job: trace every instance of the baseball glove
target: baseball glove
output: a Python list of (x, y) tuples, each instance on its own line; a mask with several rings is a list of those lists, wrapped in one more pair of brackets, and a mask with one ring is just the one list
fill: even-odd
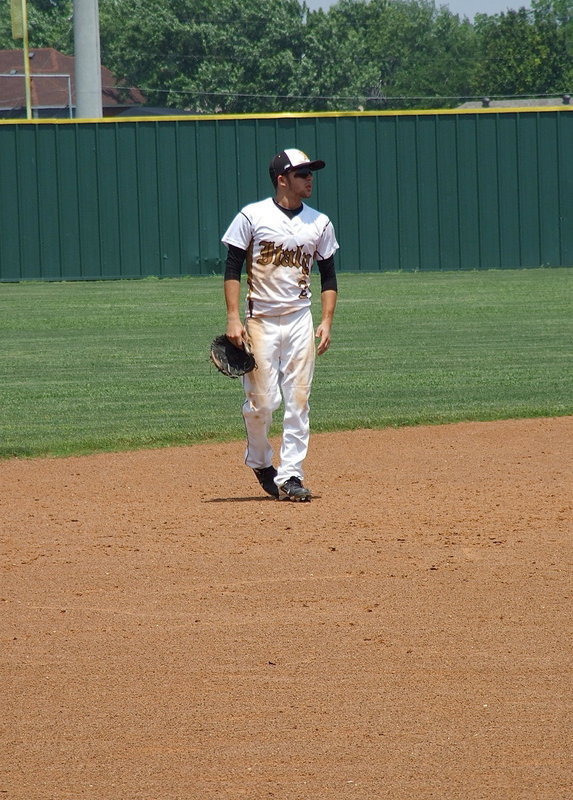
[(232, 378), (238, 378), (256, 368), (256, 363), (254, 357), (246, 347), (238, 348), (228, 339), (226, 335), (220, 335), (213, 340), (210, 347), (210, 358), (219, 371), (225, 375)]

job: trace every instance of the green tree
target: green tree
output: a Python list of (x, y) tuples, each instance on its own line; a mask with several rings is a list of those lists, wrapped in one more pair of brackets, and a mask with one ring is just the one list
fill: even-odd
[[(73, 53), (73, 17), (72, 0), (28, 0), (27, 7), (29, 44), (31, 48), (52, 47), (64, 53), (69, 54)], [(0, 0), (0, 49), (12, 49), (21, 47), (21, 40), (13, 40), (11, 30), (10, 3), (6, 0)]]
[(460, 98), (468, 94), (470, 87), (469, 77), (475, 58), (476, 46), (473, 28), (467, 19), (462, 20), (445, 7), (436, 9), (433, 2), (425, 0), (398, 0), (389, 6), (390, 12), (377, 40), (373, 38), (375, 33), (371, 33), (371, 52), (376, 53), (380, 69), (380, 93), (386, 97), (422, 97), (421, 101), (404, 102), (404, 107), (457, 104)]
[(305, 28), (305, 49), (300, 78), (300, 93), (309, 97), (306, 107), (310, 110), (343, 110), (354, 109), (365, 104), (371, 86), (376, 80), (376, 68), (372, 66), (366, 47), (365, 36), (370, 16), (369, 4), (363, 0), (341, 0), (326, 13), (321, 10), (308, 13)]
[(152, 105), (170, 106), (202, 111), (241, 112), (255, 110), (275, 110), (292, 105), (288, 98), (298, 91), (298, 77), (304, 50), (303, 24), (304, 11), (297, 0), (219, 0), (215, 3), (196, 0), (101, 0), (100, 11), (102, 59), (112, 71), (131, 85), (140, 87)]
[[(140, 88), (151, 105), (205, 112), (319, 111), (325, 110), (444, 107), (470, 95), (504, 95), (539, 94), (570, 91), (573, 80), (573, 0), (532, 0), (532, 10), (521, 9), (493, 16), (478, 15), (474, 24), (430, 0), (340, 0), (326, 11), (312, 11), (296, 0), (99, 0), (102, 63), (115, 74), (120, 84)], [(30, 47), (52, 47), (73, 55), (73, 0), (28, 0)], [(20, 47), (11, 37), (9, 2), (0, 0), (0, 48)]]
[(573, 88), (573, 0), (533, 0), (532, 7), (536, 21), (549, 26), (554, 26), (557, 30), (558, 48), (561, 60), (561, 87), (570, 93)]
[(567, 39), (566, 32), (558, 16), (550, 11), (548, 2), (543, 8), (538, 7), (531, 10), (524, 8), (493, 16), (477, 15), (475, 24), (478, 41), (478, 59), (473, 78), (474, 94), (495, 95), (530, 95), (559, 93), (565, 90), (567, 83), (567, 72), (571, 70), (571, 56), (567, 51)]
[[(341, 0), (325, 14), (310, 15), (308, 20), (307, 61), (314, 66), (307, 74), (309, 89), (319, 86), (321, 95), (340, 95), (350, 97), (342, 102), (343, 107), (390, 108), (429, 105), (428, 100), (414, 101), (412, 97), (436, 98), (432, 105), (445, 106), (444, 96), (453, 96), (452, 104), (468, 93), (475, 50), (475, 39), (472, 26), (467, 19), (462, 20), (444, 7), (437, 10), (432, 0)], [(341, 106), (341, 101), (331, 100), (324, 103)]]

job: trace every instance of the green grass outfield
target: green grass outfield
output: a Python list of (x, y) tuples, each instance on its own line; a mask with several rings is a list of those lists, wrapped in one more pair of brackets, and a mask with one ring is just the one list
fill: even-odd
[[(208, 361), (208, 342), (226, 327), (221, 277), (191, 278), (137, 281), (0, 284), (0, 458), (73, 454), (243, 439), (241, 383), (221, 376)], [(318, 359), (312, 398), (312, 429), (320, 431), (506, 418), (567, 415), (573, 413), (573, 268), (482, 272), (347, 274), (339, 275), (339, 302), (330, 352)], [(320, 298), (315, 295), (313, 312), (318, 313)]]

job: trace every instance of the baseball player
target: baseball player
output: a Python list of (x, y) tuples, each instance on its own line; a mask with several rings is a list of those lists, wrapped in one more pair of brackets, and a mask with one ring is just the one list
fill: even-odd
[[(309, 439), (309, 402), (316, 352), (320, 355), (326, 352), (331, 342), (331, 329), (337, 298), (337, 284), (334, 255), (338, 247), (333, 227), (328, 217), (308, 206), (305, 201), (312, 195), (314, 172), (325, 167), (324, 160), (312, 160), (301, 150), (293, 148), (278, 153), (271, 161), (269, 171), (275, 190), (275, 196), (245, 206), (233, 220), (222, 238), (228, 249), (224, 279), (224, 289), (227, 312), (226, 336), (239, 347), (247, 341), (257, 362), (258, 368), (244, 376), (243, 385), (246, 397), (242, 410), (247, 432), (245, 463), (252, 468), (264, 491), (280, 500), (309, 501), (312, 493), (303, 484), (303, 463), (307, 454)], [(273, 450), (268, 437), (273, 414), (283, 400), (284, 404), (283, 432), (277, 469), (273, 464)], [(321, 321), (314, 333), (311, 313), (311, 269), (316, 259), (321, 281)], [(240, 308), (240, 277), (245, 259), (247, 263), (246, 317), (243, 323)], [(314, 336), (319, 340), (316, 350)]]

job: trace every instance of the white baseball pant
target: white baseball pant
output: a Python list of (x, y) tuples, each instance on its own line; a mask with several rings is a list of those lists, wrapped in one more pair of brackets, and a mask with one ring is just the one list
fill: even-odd
[(309, 307), (282, 316), (247, 318), (246, 327), (250, 345), (258, 368), (242, 377), (246, 398), (242, 410), (247, 432), (246, 465), (252, 468), (263, 468), (272, 465), (273, 449), (268, 437), (273, 414), (284, 400), (283, 430), (279, 461), (275, 482), (280, 485), (293, 476), (303, 479), (303, 462), (307, 454), (309, 439), (309, 401), (315, 361), (315, 348), (313, 322)]

